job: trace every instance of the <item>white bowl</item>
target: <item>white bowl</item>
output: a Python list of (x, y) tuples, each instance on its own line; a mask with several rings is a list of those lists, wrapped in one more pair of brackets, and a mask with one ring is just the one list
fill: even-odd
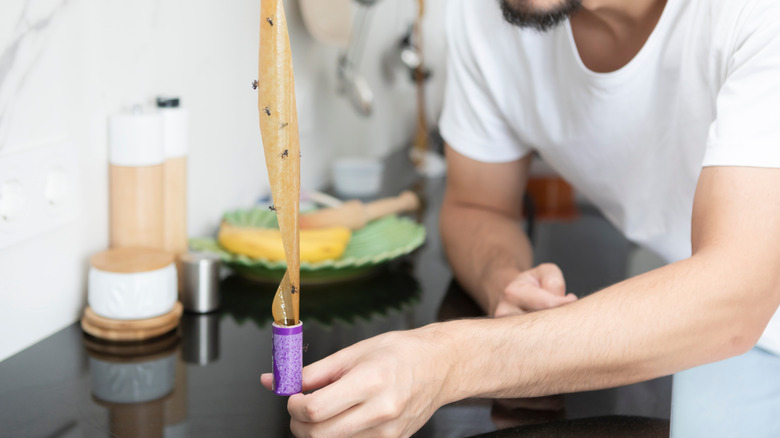
[(343, 158), (335, 161), (333, 165), (333, 173), (334, 189), (339, 196), (347, 198), (352, 197), (368, 197), (377, 195), (381, 187), (384, 165), (381, 159), (367, 158)]

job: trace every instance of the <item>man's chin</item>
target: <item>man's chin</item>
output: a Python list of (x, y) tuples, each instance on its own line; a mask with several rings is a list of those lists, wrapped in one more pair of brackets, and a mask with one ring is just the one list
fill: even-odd
[(572, 15), (581, 8), (582, 0), (560, 0), (559, 3), (551, 7), (543, 8), (533, 6), (529, 0), (500, 0), (501, 9), (504, 17), (507, 22), (514, 25), (525, 28), (531, 28), (543, 32), (552, 29), (568, 19)]

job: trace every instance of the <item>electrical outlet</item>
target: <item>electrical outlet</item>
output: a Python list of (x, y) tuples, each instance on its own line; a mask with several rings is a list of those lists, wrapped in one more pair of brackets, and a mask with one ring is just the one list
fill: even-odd
[(10, 153), (0, 153), (0, 249), (37, 236), (73, 221), (78, 217), (80, 191), (78, 149), (73, 142), (61, 141), (38, 146), (26, 148)]

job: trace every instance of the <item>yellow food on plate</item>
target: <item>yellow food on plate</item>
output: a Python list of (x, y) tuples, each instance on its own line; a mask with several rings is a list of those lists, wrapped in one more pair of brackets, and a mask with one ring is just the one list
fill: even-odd
[[(218, 235), (218, 242), (225, 249), (230, 252), (258, 259), (266, 259), (272, 261), (285, 261), (285, 254), (281, 234), (278, 229), (274, 229), (247, 227), (239, 227), (223, 222)], [(333, 227), (329, 228), (300, 230), (300, 260), (311, 263), (340, 258), (344, 252), (351, 237), (351, 231), (345, 227)]]

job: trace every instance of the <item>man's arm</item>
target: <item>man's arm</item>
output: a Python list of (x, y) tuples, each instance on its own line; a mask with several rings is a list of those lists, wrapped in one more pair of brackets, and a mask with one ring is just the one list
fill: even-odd
[(484, 163), (469, 159), (447, 146), (448, 180), (441, 213), (440, 225), (445, 251), (457, 279), (489, 315), (501, 315), (548, 308), (574, 301), (576, 296), (566, 296), (562, 274), (555, 265), (543, 265), (521, 277), (521, 273), (530, 269), (533, 261), (532, 249), (527, 237), (520, 227), (522, 202), (532, 155), (507, 163)]
[[(305, 368), (303, 378), (304, 391), (321, 388), (310, 394), (291, 396), (288, 403), (295, 435), (348, 436), (362, 432), (377, 436), (409, 436), (424, 424), (437, 408), (449, 402), (475, 396), (506, 397), (526, 397), (610, 387), (645, 380), (742, 353), (753, 347), (780, 302), (780, 169), (723, 167), (703, 169), (697, 190), (693, 216), (692, 257), (614, 285), (570, 305), (522, 315), (441, 323), (405, 332), (392, 332), (358, 343)], [(271, 375), (263, 375), (263, 385), (272, 386)]]
[(696, 193), (692, 226), (692, 257), (619, 283), (570, 305), (526, 315), (489, 320), (460, 321), (438, 326), (454, 358), (444, 387), (450, 391), (443, 397), (445, 402), (473, 396), (525, 397), (617, 386), (657, 377), (743, 353), (754, 346), (780, 301), (780, 170), (738, 167), (713, 167), (702, 170)]

